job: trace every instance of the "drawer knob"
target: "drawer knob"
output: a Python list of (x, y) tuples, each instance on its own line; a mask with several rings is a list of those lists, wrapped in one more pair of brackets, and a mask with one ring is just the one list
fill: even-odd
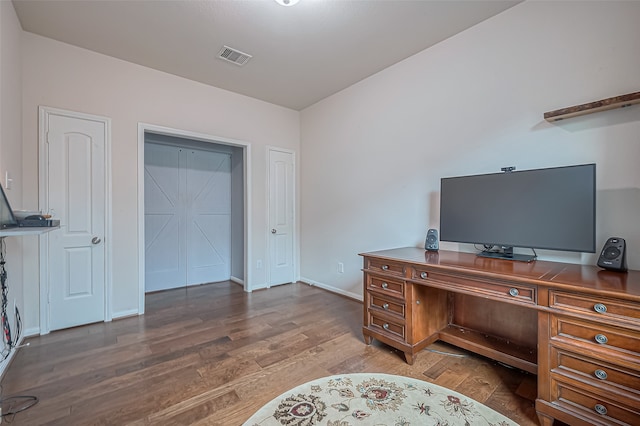
[(519, 295), (519, 292), (517, 288), (511, 288), (509, 291), (509, 295), (515, 297)]
[(601, 380), (606, 380), (608, 376), (606, 372), (607, 371), (605, 371), (601, 369), (597, 369), (594, 373), (595, 377)]
[(607, 311), (607, 309), (605, 305), (601, 303), (598, 303), (594, 305), (594, 310), (599, 313), (606, 313)]
[(387, 265), (382, 265), (381, 269), (386, 271), (387, 270), (389, 269), (389, 266)]
[(597, 413), (602, 415), (606, 415), (607, 414), (607, 410), (605, 406), (601, 404), (596, 404), (594, 408)]
[(382, 282), (381, 286), (383, 289), (387, 289), (388, 287), (388, 283), (386, 282)]
[(422, 279), (426, 279), (428, 275), (426, 272), (421, 272), (420, 276)]
[(608, 342), (608, 338), (605, 335), (601, 334), (597, 334), (595, 337), (595, 341), (600, 344), (605, 344)]
[(384, 323), (386, 324), (383, 324), (383, 328), (386, 330), (390, 329), (389, 328), (389, 324), (388, 323)]
[(388, 303), (384, 303), (382, 307), (383, 307), (384, 310), (388, 310), (389, 309), (389, 305)]

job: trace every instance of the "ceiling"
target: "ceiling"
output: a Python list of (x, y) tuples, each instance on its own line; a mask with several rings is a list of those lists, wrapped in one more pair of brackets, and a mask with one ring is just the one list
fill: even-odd
[[(485, 0), (302, 0), (294, 6), (284, 7), (271, 0), (110, 0), (12, 0), (23, 30), (124, 60), (296, 110), (301, 110), (373, 74), (487, 19), (515, 5), (521, 1)], [(218, 54), (225, 45), (251, 55), (251, 59), (242, 67), (217, 58)]]

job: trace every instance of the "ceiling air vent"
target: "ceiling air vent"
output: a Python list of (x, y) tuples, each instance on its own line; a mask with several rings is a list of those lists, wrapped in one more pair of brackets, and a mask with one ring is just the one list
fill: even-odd
[(218, 58), (228, 61), (240, 66), (244, 65), (248, 60), (252, 58), (252, 56), (227, 46), (223, 46), (218, 55)]

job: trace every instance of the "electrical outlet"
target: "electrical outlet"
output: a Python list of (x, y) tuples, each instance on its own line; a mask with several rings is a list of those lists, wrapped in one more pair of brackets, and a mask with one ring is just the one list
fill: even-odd
[(344, 273), (344, 264), (342, 262), (338, 262), (338, 264), (337, 269), (338, 273)]

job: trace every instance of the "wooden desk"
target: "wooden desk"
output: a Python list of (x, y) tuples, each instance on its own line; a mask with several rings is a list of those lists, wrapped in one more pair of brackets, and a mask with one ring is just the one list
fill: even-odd
[(403, 351), (407, 362), (412, 365), (418, 352), (438, 339), (538, 375), (538, 397), (536, 407), (541, 424), (549, 426), (557, 419), (572, 425), (640, 424), (640, 270), (621, 273), (602, 270), (594, 266), (542, 261), (528, 263), (478, 257), (473, 254), (447, 251), (429, 252), (419, 248), (402, 248), (361, 254), (364, 259), (364, 340), (369, 345), (373, 338)]

